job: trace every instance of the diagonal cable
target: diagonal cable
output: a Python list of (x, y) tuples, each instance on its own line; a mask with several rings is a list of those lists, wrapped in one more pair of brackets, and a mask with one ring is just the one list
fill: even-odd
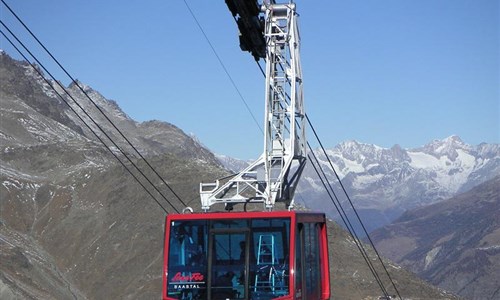
[[(122, 132), (117, 127), (112, 121), (105, 113), (92, 99), (84, 89), (78, 84), (76, 85), (80, 90), (88, 99), (99, 111), (113, 127), (139, 156), (147, 165), (162, 182), (185, 207), (186, 205), (180, 197), (172, 188), (163, 178), (149, 162), (137, 149)], [(77, 83), (74, 77), (69, 74), (69, 73), (52, 54), (45, 46), (30, 29), (18, 16), (7, 4), (4, 0), (1, 0), (6, 7), (23, 26), (38, 43), (56, 63), (73, 82)]]
[[(176, 212), (179, 212), (161, 192), (141, 170), (137, 166), (131, 159), (113, 140), (102, 128), (84, 109), (75, 99), (55, 78), (45, 67), (17, 37), (0, 19), (0, 24), (6, 28), (9, 32), (16, 40), (30, 55), (42, 68), (59, 86), (73, 101), (84, 113), (96, 126), (113, 144), (124, 156), (135, 168), (162, 197)], [(25, 55), (20, 51), (6, 35), (3, 31), (1, 31), (2, 35), (8, 40), (25, 59), (29, 62)], [(85, 125), (89, 126), (71, 106), (65, 99), (63, 99), (66, 104), (71, 108), (84, 123)], [(103, 141), (103, 140), (98, 137), (101, 142), (107, 147), (108, 147)], [(51, 83), (47, 81), (46, 82), (55, 90)], [(91, 130), (93, 134), (97, 135), (95, 131)], [(46, 80), (44, 76), (39, 72), (40, 75)]]
[(44, 77), (40, 70), (32, 63), (28, 59), (16, 45), (8, 38), (4, 32), (0, 28), (0, 32), (7, 40), (17, 51), (30, 65), (38, 74), (53, 90), (57, 94), (59, 98), (65, 102), (68, 106), (82, 122), (97, 138), (105, 147), (121, 164), (133, 177), (144, 189), (155, 201), (162, 209), (166, 213), (168, 214), (168, 212), (158, 200), (152, 194), (138, 178), (129, 168), (118, 156), (104, 141), (80, 115), (76, 111), (58, 91), (56, 90), (48, 79)]
[[(328, 195), (332, 203), (339, 214), (345, 226), (362, 256), (365, 262), (368, 266), (371, 272), (384, 295), (384, 296), (388, 296), (388, 293), (378, 273), (370, 260), (368, 255), (364, 247), (352, 225), (347, 214), (343, 208), (326, 175), (309, 143), (308, 142), (308, 146), (313, 156), (314, 160), (313, 161), (308, 153), (308, 157), (311, 162), (313, 167)], [(327, 182), (330, 187), (330, 189), (327, 188)], [(314, 163), (314, 162), (318, 165), (318, 169)], [(320, 169), (323, 177), (321, 175), (319, 171)], [(332, 193), (335, 199), (332, 197)]]
[(310, 127), (311, 127), (316, 138), (320, 145), (320, 146), (328, 161), (330, 166), (334, 173), (348, 201), (364, 231), (371, 245), (375, 252), (377, 257), (384, 269), (386, 274), (391, 282), (393, 287), (395, 290), (399, 298), (402, 299), (398, 289), (397, 288), (384, 263), (381, 258), (381, 257), (372, 240), (366, 229), (366, 228), (359, 215), (343, 184), (330, 159), (321, 141), (318, 136), (316, 131), (309, 118), (306, 113), (306, 118)]
[(238, 94), (240, 98), (244, 104), (247, 110), (250, 114), (253, 120), (257, 126), (260, 130), (263, 135), (264, 131), (255, 117), (248, 104), (233, 79), (222, 60), (215, 49), (215, 48), (208, 37), (200, 23), (186, 0), (183, 0), (190, 14), (196, 23), (210, 47), (213, 53), (216, 57), (218, 61), (225, 73), (229, 79), (232, 85)]

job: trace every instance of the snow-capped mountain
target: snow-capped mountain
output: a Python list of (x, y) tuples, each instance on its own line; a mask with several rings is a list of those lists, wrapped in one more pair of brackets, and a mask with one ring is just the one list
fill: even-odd
[[(500, 145), (483, 143), (476, 146), (466, 144), (457, 136), (451, 136), (442, 140), (435, 140), (422, 147), (411, 149), (404, 149), (397, 145), (390, 148), (383, 148), (375, 145), (351, 141), (344, 142), (331, 149), (326, 150), (329, 158), (355, 206), (359, 211), (369, 231), (389, 223), (409, 209), (441, 201), (463, 192), (500, 174)], [(337, 219), (338, 214), (309, 161), (297, 190), (296, 201), (310, 208), (326, 211), (332, 218)], [(315, 154), (342, 202), (346, 202), (328, 161), (322, 151), (315, 149)], [(220, 161), (229, 168), (235, 165), (235, 162), (227, 159)], [(349, 211), (347, 204), (344, 208)]]
[[(465, 191), (495, 176), (500, 173), (500, 144), (482, 144), (475, 146), (465, 144), (458, 136), (451, 136), (442, 140), (435, 140), (422, 147), (414, 149), (403, 149), (397, 145), (390, 148), (384, 148), (373, 145), (350, 141), (339, 144), (334, 148), (326, 151), (355, 206), (360, 212), (369, 230), (385, 225), (399, 216), (408, 209), (445, 200), (460, 192)], [(337, 215), (315, 173), (311, 166), (305, 170), (302, 181), (299, 187), (299, 192), (308, 198), (298, 197), (297, 201), (304, 201), (306, 205), (312, 208), (319, 208), (332, 207), (328, 210), (333, 218)], [(332, 182), (336, 181), (333, 173), (329, 167), (327, 159), (323, 154), (316, 151), (321, 164), (325, 166)]]
[(219, 154), (215, 154), (216, 157), (223, 166), (228, 170), (234, 173), (236, 173), (240, 171), (250, 165), (253, 161), (251, 160), (243, 160), (224, 155)]

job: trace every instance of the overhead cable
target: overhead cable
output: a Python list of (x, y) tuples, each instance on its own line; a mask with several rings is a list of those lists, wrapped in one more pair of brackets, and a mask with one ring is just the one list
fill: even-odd
[(149, 162), (138, 150), (129, 140), (123, 133), (112, 121), (98, 105), (92, 99), (88, 94), (77, 82), (75, 78), (69, 74), (69, 73), (53, 55), (30, 29), (18, 16), (7, 4), (4, 0), (1, 0), (2, 2), (7, 8), (37, 42), (63, 71), (76, 85), (80, 90), (105, 118), (112, 126), (122, 137), (128, 144), (139, 156), (147, 165), (153, 172), (161, 181), (181, 203), (185, 208), (186, 205), (177, 193), (173, 189), (163, 178)]
[[(106, 137), (123, 155), (129, 162), (142, 176), (161, 196), (176, 212), (180, 212), (163, 194), (131, 159), (102, 128), (84, 109), (76, 100), (60, 83), (31, 52), (4, 23), (0, 19), (0, 24), (8, 30), (9, 32), (16, 40), (30, 55), (38, 64), (54, 81), (83, 112)], [(11, 40), (6, 35), (2, 30), (2, 34), (14, 47), (34, 68), (56, 93), (60, 95), (55, 89), (53, 85), (44, 77), (42, 73), (37, 70), (29, 60)], [(70, 104), (61, 95), (61, 98), (71, 109), (87, 127), (90, 127)], [(112, 152), (117, 159), (126, 167), (124, 164), (98, 135), (94, 130), (90, 131), (97, 136), (99, 140), (108, 150)], [(136, 180), (138, 178), (131, 173), (129, 169), (127, 168)], [(138, 180), (143, 187), (145, 186)], [(156, 201), (157, 199), (153, 197)]]
[(400, 294), (382, 259), (373, 242), (362, 221), (347, 192), (347, 191), (342, 183), (339, 176), (334, 167), (318, 135), (307, 114), (306, 113), (306, 118), (320, 146), (328, 161), (330, 166), (334, 173), (348, 201), (357, 218), (358, 221), (362, 227), (364, 232), (366, 235), (371, 245), (375, 252), (377, 257), (384, 269), (386, 274), (391, 282), (393, 287), (395, 290), (399, 298), (402, 299)]
[[(0, 28), (0, 32), (5, 38), (17, 51), (30, 65), (38, 74), (52, 89), (56, 93), (60, 99), (64, 101), (68, 106), (82, 122), (97, 138), (105, 147), (120, 163), (145, 190), (162, 209), (164, 212), (168, 214), (168, 212), (165, 207), (161, 204), (145, 186), (139, 179), (108, 145), (104, 141), (92, 128), (66, 100), (53, 86), (51, 83), (42, 73), (22, 52), (7, 36)], [(0, 21), (3, 26), (5, 27), (4, 23)], [(63, 87), (64, 91), (69, 94)], [(177, 211), (175, 207), (172, 208)], [(44, 68), (41, 64), (39, 65)]]
[[(362, 243), (352, 225), (350, 221), (348, 216), (342, 206), (325, 173), (319, 161), (309, 143), (308, 144), (309, 149), (313, 156), (314, 161), (308, 153), (309, 162), (311, 160), (311, 164), (327, 193), (332, 203), (339, 214), (341, 219), (361, 254), (365, 262), (368, 266), (370, 270), (385, 297), (389, 296), (389, 295), (379, 275), (369, 257)], [(329, 190), (327, 186), (327, 182), (330, 187)], [(333, 198), (331, 193), (333, 193)], [(322, 176), (320, 173), (321, 170)]]
[(257, 126), (260, 130), (263, 135), (265, 133), (250, 108), (247, 102), (243, 96), (235, 82), (214, 47), (197, 18), (186, 0), (183, 0), (190, 14), (196, 23), (198, 27), (202, 33), (206, 41), (209, 45), (213, 53), (216, 57), (218, 61), (240, 98), (244, 104), (247, 110), (250, 114), (253, 120)]

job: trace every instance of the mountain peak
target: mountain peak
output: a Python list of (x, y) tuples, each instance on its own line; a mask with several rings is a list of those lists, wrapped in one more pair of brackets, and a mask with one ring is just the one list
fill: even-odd
[(349, 140), (339, 143), (336, 147), (336, 148), (344, 150), (346, 150), (350, 149), (354, 151), (359, 151), (362, 149), (380, 150), (383, 149), (383, 148), (373, 144), (364, 143), (354, 140)]
[(68, 87), (70, 89), (76, 89), (78, 90), (80, 88), (84, 90), (86, 92), (90, 92), (94, 91), (91, 87), (85, 84), (79, 80), (77, 79), (76, 79), (70, 83)]
[(452, 135), (440, 140), (438, 139), (436, 139), (429, 143), (429, 144), (448, 145), (465, 145), (465, 144), (458, 135)]
[(468, 151), (473, 150), (471, 146), (466, 144), (456, 135), (452, 135), (442, 140), (434, 140), (422, 148), (417, 150), (421, 150), (426, 153), (434, 156), (438, 158), (443, 156), (447, 156), (450, 160), (454, 161), (459, 155), (457, 150), (464, 150)]
[(464, 143), (459, 136), (455, 135), (452, 135), (442, 140), (444, 143), (448, 144), (452, 144), (465, 145)]

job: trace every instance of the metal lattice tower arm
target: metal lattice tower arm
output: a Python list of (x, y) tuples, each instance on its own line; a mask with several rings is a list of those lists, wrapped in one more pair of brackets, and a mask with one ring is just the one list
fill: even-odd
[[(291, 209), (294, 203), (293, 198), (297, 184), (306, 162), (305, 114), (303, 102), (302, 77), (300, 58), (300, 38), (297, 23), (298, 16), (295, 9), (295, 4), (291, 1), (285, 4), (278, 4), (273, 1), (262, 5), (262, 11), (264, 15), (264, 35), (266, 55), (265, 116), (264, 152), (259, 159), (237, 175), (221, 185), (219, 182), (200, 185), (200, 193), (202, 204), (202, 209), (207, 210), (214, 204), (219, 203), (230, 205), (237, 203), (262, 202), (268, 210), (272, 210), (276, 202), (285, 202)], [(252, 44), (245, 44), (245, 50), (255, 53)], [(233, 0), (236, 8), (242, 0)], [(242, 15), (238, 19), (255, 18)]]

